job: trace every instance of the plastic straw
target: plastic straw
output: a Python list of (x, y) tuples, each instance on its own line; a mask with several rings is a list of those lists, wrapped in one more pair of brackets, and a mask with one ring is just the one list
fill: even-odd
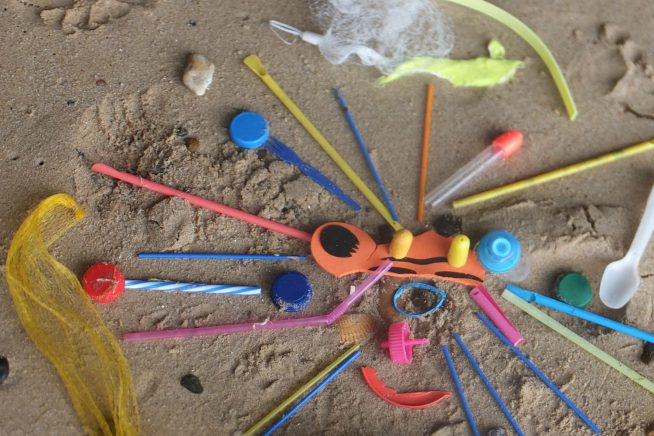
[(321, 391), (337, 376), (342, 372), (355, 360), (361, 355), (361, 351), (357, 351), (350, 356), (338, 367), (321, 382), (298, 403), (286, 413), (267, 430), (263, 434), (263, 436), (267, 436), (271, 435), (317, 394)]
[(266, 320), (256, 323), (247, 323), (233, 324), (165, 330), (158, 330), (128, 333), (123, 336), (124, 342), (141, 342), (166, 339), (229, 334), (268, 330), (276, 330), (305, 327), (322, 327), (331, 325), (341, 316), (371, 287), (382, 278), (385, 273), (392, 265), (392, 261), (385, 261), (358, 286), (355, 291), (351, 294), (329, 313), (319, 316), (281, 320)]
[(310, 389), (324, 377), (349, 357), (360, 349), (360, 344), (355, 344), (312, 378), (276, 407), (265, 416), (246, 431), (243, 436), (248, 436), (252, 435), (263, 427), (275, 416), (290, 404), (300, 397), (305, 392)]
[(331, 144), (313, 124), (273, 78), (268, 73), (260, 58), (255, 55), (250, 55), (243, 60), (244, 64), (254, 72), (292, 114), (343, 172), (378, 212), (391, 226), (396, 231), (403, 228), (400, 223), (394, 220), (384, 205), (367, 186), (355, 171), (342, 157)]
[(654, 382), (653, 382), (615, 358), (581, 337), (558, 322), (534, 306), (528, 303), (512, 293), (506, 291), (502, 293), (502, 297), (526, 313), (561, 335), (595, 357), (619, 372), (651, 393), (654, 393)]
[(308, 256), (273, 255), (249, 254), (197, 253), (170, 253), (148, 252), (138, 253), (138, 259), (200, 259), (223, 260), (260, 260), (283, 261), (289, 260), (294, 261), (303, 261), (308, 259)]
[(455, 333), (452, 335), (464, 353), (476, 372), (483, 382), (497, 404), (511, 425), (519, 436), (523, 436), (524, 433), (519, 426), (510, 412), (499, 394), (495, 389), (462, 339), (459, 334)]
[(205, 293), (218, 294), (241, 295), (261, 295), (261, 288), (248, 286), (225, 285), (193, 283), (188, 283), (168, 281), (146, 280), (125, 280), (125, 288), (130, 290), (143, 291), (183, 292), (190, 293)]
[(479, 436), (479, 432), (475, 420), (468, 403), (462, 386), (447, 346), (446, 344), (441, 344), (441, 348), (448, 366), (451, 377), (454, 383), (465, 413), (469, 425), (471, 430), (475, 436)]
[(512, 284), (508, 284), (506, 290), (514, 294), (520, 298), (528, 302), (532, 302), (549, 308), (590, 322), (637, 338), (649, 342), (654, 343), (654, 334), (618, 322), (575, 307), (534, 292), (526, 290)]
[(169, 186), (157, 183), (129, 173), (119, 171), (111, 167), (104, 164), (96, 163), (91, 167), (92, 171), (100, 173), (112, 178), (168, 196), (181, 198), (194, 205), (203, 208), (241, 220), (297, 239), (309, 242), (311, 239), (311, 234), (277, 222), (264, 218), (215, 202), (178, 190)]
[(476, 313), (479, 318), (513, 353), (528, 366), (541, 381), (547, 386), (594, 432), (598, 435), (601, 431), (572, 401), (543, 373), (537, 368), (535, 364), (524, 355), (517, 347), (513, 346), (509, 340), (496, 328), (486, 316), (479, 312)]
[(424, 207), (424, 202), (426, 181), (428, 161), (428, 153), (431, 130), (432, 107), (434, 88), (433, 84), (429, 83), (427, 87), (426, 101), (423, 132), (422, 147), (422, 154), (419, 187), (417, 215), (417, 219), (419, 223), (423, 223)]
[(348, 123), (354, 135), (358, 145), (377, 184), (380, 189), (383, 199), (392, 217), (397, 222), (399, 219), (379, 174), (376, 169), (371, 157), (360, 133), (353, 117), (339, 87), (335, 89), (337, 99), (340, 105), (343, 110)]
[(493, 199), (524, 190), (528, 188), (575, 174), (626, 158), (654, 149), (654, 139), (647, 141), (612, 152), (607, 153), (588, 160), (573, 164), (532, 177), (518, 181), (473, 195), (459, 199), (453, 202), (453, 208), (456, 209), (484, 202)]

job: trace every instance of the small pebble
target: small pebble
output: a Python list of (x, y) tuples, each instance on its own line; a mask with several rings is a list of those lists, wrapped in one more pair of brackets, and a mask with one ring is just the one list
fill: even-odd
[(643, 348), (643, 351), (641, 355), (641, 361), (646, 364), (650, 364), (652, 361), (654, 357), (654, 344), (650, 343), (651, 342), (646, 342)]
[(494, 429), (490, 429), (487, 433), (487, 436), (506, 436), (507, 434), (506, 430), (503, 428), (492, 428)]
[(203, 391), (203, 387), (198, 377), (192, 374), (187, 374), (181, 378), (180, 383), (182, 386), (191, 392), (197, 394), (201, 394)]
[(7, 358), (3, 356), (0, 356), (0, 385), (4, 383), (4, 382), (7, 378), (9, 374), (9, 363)]
[(462, 233), (462, 219), (453, 215), (442, 215), (435, 219), (434, 226), (437, 233), (444, 237), (448, 237), (452, 236), (456, 234)]
[(191, 153), (195, 153), (199, 151), (200, 147), (200, 142), (198, 138), (192, 137), (186, 137), (184, 141), (187, 148)]
[(185, 86), (197, 95), (202, 96), (204, 95), (208, 87), (212, 82), (215, 68), (213, 64), (207, 60), (207, 58), (199, 54), (191, 54), (188, 58), (187, 63), (182, 80)]
[(175, 127), (174, 133), (178, 138), (183, 139), (189, 136), (189, 133), (187, 129), (183, 127), (177, 127), (176, 129)]

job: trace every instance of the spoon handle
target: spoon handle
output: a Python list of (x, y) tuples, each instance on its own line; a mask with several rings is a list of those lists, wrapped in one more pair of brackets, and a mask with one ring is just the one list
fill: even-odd
[(654, 231), (654, 186), (653, 186), (647, 201), (646, 207), (631, 245), (627, 254), (627, 256), (634, 257), (638, 262), (643, 254)]

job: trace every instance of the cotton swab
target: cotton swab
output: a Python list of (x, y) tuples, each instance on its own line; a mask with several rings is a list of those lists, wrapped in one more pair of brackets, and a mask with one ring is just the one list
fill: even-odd
[(428, 161), (428, 153), (431, 130), (432, 107), (434, 88), (433, 84), (429, 83), (427, 87), (423, 134), (422, 143), (422, 154), (419, 187), (417, 214), (417, 220), (419, 223), (423, 223), (424, 206), (424, 202), (426, 181)]
[(268, 423), (271, 419), (296, 400), (305, 392), (311, 388), (348, 358), (359, 350), (360, 346), (359, 344), (355, 344), (312, 378), (276, 407), (246, 431), (242, 436), (250, 436), (259, 430)]
[(340, 88), (335, 88), (336, 97), (340, 105), (343, 110), (348, 123), (370, 170), (380, 190), (385, 203), (392, 217), (397, 222), (399, 219), (379, 174), (376, 169), (371, 157), (353, 117), (345, 100)]
[(450, 374), (455, 386), (471, 430), (475, 436), (479, 436), (479, 432), (473, 415), (470, 408), (458, 375), (447, 346), (445, 343), (441, 344), (441, 349), (444, 355)]
[(332, 325), (369, 289), (392, 267), (392, 261), (385, 261), (358, 286), (355, 291), (347, 297), (329, 313), (319, 316), (280, 320), (271, 320), (267, 319), (261, 322), (220, 325), (203, 327), (196, 327), (166, 330), (158, 330), (128, 333), (123, 336), (124, 342), (141, 342), (166, 339), (214, 335), (232, 334), (266, 330), (276, 330), (306, 327), (322, 327)]
[(107, 165), (99, 163), (95, 163), (90, 170), (107, 176), (166, 196), (182, 198), (191, 204), (253, 224), (272, 231), (276, 232), (301, 240), (309, 242), (311, 239), (311, 234), (278, 222), (264, 218), (215, 202), (178, 190), (169, 186), (157, 183), (129, 173), (119, 171)]
[(523, 436), (524, 434), (505, 404), (498, 392), (497, 392), (488, 378), (481, 368), (479, 364), (463, 341), (459, 334), (455, 333), (452, 335), (467, 358), (497, 404), (511, 425), (519, 436)]
[(342, 363), (330, 374), (298, 403), (286, 413), (267, 430), (263, 434), (263, 436), (270, 436), (318, 393), (324, 389), (332, 380), (342, 372), (362, 354), (361, 351), (357, 351), (350, 356)]
[(384, 205), (367, 186), (352, 167), (346, 162), (333, 146), (306, 116), (300, 109), (278, 84), (268, 73), (260, 58), (256, 55), (249, 55), (242, 62), (255, 73), (309, 133), (341, 170), (359, 190), (363, 195), (395, 231), (403, 229), (402, 225), (394, 219)]
[(530, 368), (535, 375), (548, 387), (594, 432), (598, 435), (601, 431), (572, 401), (542, 372), (538, 369), (534, 363), (530, 360), (501, 333), (486, 316), (479, 312), (476, 312), (478, 317), (486, 326), (493, 333), (526, 365)]
[(570, 165), (525, 179), (459, 199), (453, 202), (453, 208), (458, 209), (464, 207), (473, 205), (514, 193), (535, 186), (555, 180), (591, 169), (654, 149), (654, 138), (647, 141), (612, 152), (607, 153), (591, 159)]
[(528, 303), (517, 296), (505, 290), (502, 294), (503, 298), (559, 334), (622, 374), (645, 389), (654, 394), (654, 382), (653, 382), (615, 358), (594, 345), (572, 331), (531, 304)]
[(308, 259), (308, 256), (275, 255), (249, 254), (207, 253), (178, 253), (156, 252), (145, 252), (137, 254), (137, 259), (196, 259), (219, 260), (259, 260), (282, 261), (303, 261)]

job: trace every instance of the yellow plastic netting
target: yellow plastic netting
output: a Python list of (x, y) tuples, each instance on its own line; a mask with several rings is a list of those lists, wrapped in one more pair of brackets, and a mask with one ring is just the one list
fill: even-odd
[(37, 347), (54, 365), (66, 387), (86, 433), (109, 435), (134, 435), (139, 433), (139, 420), (135, 394), (128, 365), (116, 340), (107, 327), (99, 313), (73, 273), (60, 263), (48, 252), (48, 248), (66, 233), (85, 213), (71, 196), (64, 194), (57, 194), (43, 200), (21, 225), (14, 238), (9, 249), (6, 270), (9, 290), (24, 328)]

